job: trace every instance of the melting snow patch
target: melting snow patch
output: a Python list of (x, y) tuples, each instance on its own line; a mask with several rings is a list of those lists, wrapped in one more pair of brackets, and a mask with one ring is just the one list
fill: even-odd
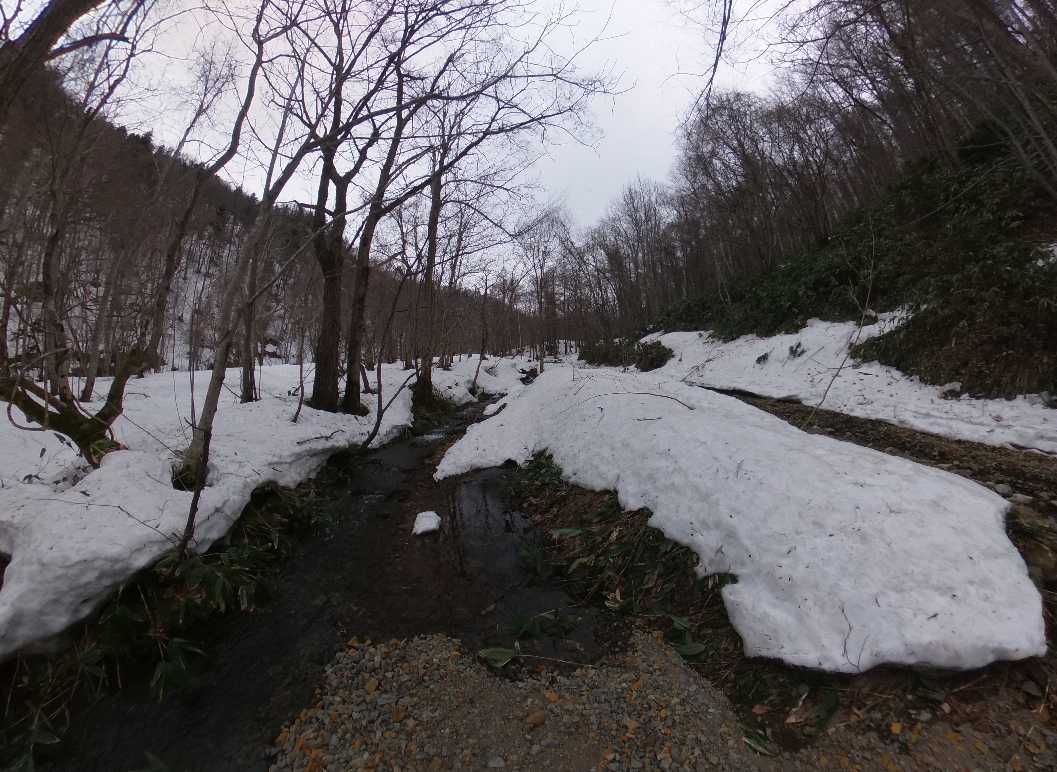
[(413, 529), (413, 535), (421, 535), (430, 533), (439, 530), (441, 521), (440, 516), (434, 511), (419, 512), (416, 517)]
[(655, 375), (563, 369), (543, 374), (532, 387), (511, 398), (503, 412), (473, 427), (446, 453), (436, 472), (437, 479), (512, 460), (523, 463), (539, 452), (550, 451), (571, 482), (596, 490), (614, 489), (626, 509), (650, 508), (651, 524), (700, 555), (699, 574), (734, 573), (738, 580), (721, 591), (732, 623), (741, 635), (747, 655), (777, 658), (796, 665), (855, 673), (883, 663), (972, 669), (996, 660), (1042, 655), (1046, 648), (1041, 599), (1003, 526), (1008, 504), (995, 493), (958, 476), (827, 437), (809, 434), (738, 400)]
[(643, 340), (659, 340), (676, 354), (657, 374), (694, 385), (712, 388), (741, 390), (773, 398), (795, 398), (804, 403), (863, 418), (871, 418), (956, 439), (1057, 453), (1057, 412), (1045, 406), (1045, 397), (1031, 395), (1010, 400), (961, 398), (950, 399), (949, 386), (930, 386), (891, 367), (874, 362), (856, 362), (848, 355), (849, 345), (891, 330), (905, 321), (905, 313), (881, 314), (878, 323), (858, 329), (857, 323), (811, 320), (797, 333), (761, 338), (752, 335), (722, 342), (707, 332), (680, 332), (649, 336)]
[[(123, 416), (113, 425), (118, 438), (129, 450), (108, 454), (99, 470), (85, 467), (69, 440), (54, 432), (22, 432), (6, 420), (0, 421), (0, 555), (10, 555), (0, 588), (0, 659), (53, 636), (89, 615), (112, 588), (156, 560), (173, 545), (183, 527), (191, 495), (171, 487), (171, 465), (178, 451), (189, 443), (193, 398), (188, 372), (154, 374), (130, 384)], [(209, 483), (203, 493), (195, 535), (194, 549), (205, 550), (231, 528), (256, 487), (271, 482), (290, 487), (316, 472), (330, 453), (364, 440), (375, 418), (319, 412), (303, 405), (297, 424), (290, 421), (298, 407), (299, 367), (282, 365), (261, 368), (261, 401), (242, 405), (222, 398), (212, 441)], [(449, 370), (434, 371), (437, 388), (461, 403), (475, 398), (467, 391), (478, 365), (477, 357), (460, 360)], [(390, 440), (412, 424), (410, 390), (405, 389), (386, 412), (375, 446)], [(496, 360), (494, 376), (481, 374), (478, 384), (493, 394), (523, 388), (517, 381), (518, 360)], [(399, 366), (385, 366), (382, 372), (384, 394), (391, 397), (408, 376)], [(199, 400), (210, 373), (197, 373)], [(232, 368), (227, 376), (237, 387), (240, 371)], [(96, 391), (105, 393), (109, 380), (102, 379)], [(22, 414), (15, 409), (14, 418), (25, 424)]]

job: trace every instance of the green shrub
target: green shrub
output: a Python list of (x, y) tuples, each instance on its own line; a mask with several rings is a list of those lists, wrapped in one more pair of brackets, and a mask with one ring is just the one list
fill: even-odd
[(649, 343), (638, 343), (636, 349), (635, 367), (644, 372), (657, 369), (665, 365), (674, 355), (673, 351), (658, 341), (653, 341)]
[(643, 344), (632, 338), (622, 338), (599, 341), (583, 345), (580, 352), (581, 359), (588, 364), (598, 366), (608, 366), (625, 367), (633, 365), (642, 371), (654, 370), (666, 364), (673, 356), (673, 352), (658, 341)]
[(636, 341), (629, 338), (620, 338), (593, 342), (585, 344), (581, 347), (580, 356), (581, 360), (591, 365), (600, 366), (626, 366), (634, 360), (634, 352)]

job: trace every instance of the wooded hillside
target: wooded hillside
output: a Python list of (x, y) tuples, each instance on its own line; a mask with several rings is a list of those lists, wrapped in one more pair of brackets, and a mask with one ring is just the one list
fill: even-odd
[[(659, 329), (716, 329), (721, 335), (768, 334), (801, 326), (808, 318), (859, 319), (866, 312), (905, 307), (915, 312), (909, 326), (875, 342), (863, 352), (940, 384), (957, 380), (974, 393), (992, 395), (1054, 390), (1057, 367), (1053, 341), (1057, 340), (1057, 270), (1051, 246), (1057, 239), (1052, 214), (1057, 203), (1057, 151), (1052, 140), (1057, 120), (1057, 6), (1050, 2), (903, 2), (895, 0), (823, 0), (787, 17), (779, 45), (781, 87), (768, 98), (737, 90), (706, 93), (684, 127), (678, 166), (670, 185), (641, 181), (628, 187), (597, 227), (562, 241), (563, 259), (555, 274), (565, 314), (575, 320), (568, 329), (590, 329), (595, 339)], [(737, 3), (700, 4), (717, 12)]]

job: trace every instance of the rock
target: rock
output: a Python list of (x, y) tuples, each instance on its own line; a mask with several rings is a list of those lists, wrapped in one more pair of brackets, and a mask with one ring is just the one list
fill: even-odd
[(1022, 685), (1022, 690), (1027, 694), (1038, 699), (1043, 698), (1043, 692), (1033, 680), (1025, 680)]
[(489, 769), (498, 769), (505, 768), (506, 764), (503, 758), (498, 756), (489, 760), (487, 765)]
[(1002, 496), (1007, 497), (1011, 496), (1013, 493), (1012, 487), (1007, 484), (1003, 483), (998, 483), (992, 485), (993, 490), (997, 493)]
[(531, 713), (526, 716), (525, 721), (528, 726), (532, 728), (536, 728), (541, 726), (545, 723), (547, 716), (545, 710), (538, 710)]
[(1019, 493), (1015, 493), (1010, 496), (1010, 499), (1013, 503), (1025, 505), (1033, 503), (1034, 497), (1025, 494)]

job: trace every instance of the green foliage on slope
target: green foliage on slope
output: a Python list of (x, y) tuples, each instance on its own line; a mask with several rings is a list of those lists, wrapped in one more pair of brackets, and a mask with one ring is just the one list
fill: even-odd
[(906, 306), (913, 314), (906, 326), (864, 343), (855, 354), (892, 365), (932, 383), (962, 382), (963, 391), (977, 395), (1000, 396), (1054, 390), (1057, 383), (1057, 260), (1047, 245), (1057, 240), (1056, 205), (1015, 159), (991, 153), (965, 159), (956, 169), (932, 163), (913, 170), (877, 204), (848, 218), (827, 242), (773, 267), (762, 275), (742, 278), (724, 297), (701, 298), (670, 310), (658, 323), (662, 329), (711, 329), (726, 340), (745, 334), (769, 335), (797, 330), (809, 319), (859, 320), (867, 309), (881, 312)]

